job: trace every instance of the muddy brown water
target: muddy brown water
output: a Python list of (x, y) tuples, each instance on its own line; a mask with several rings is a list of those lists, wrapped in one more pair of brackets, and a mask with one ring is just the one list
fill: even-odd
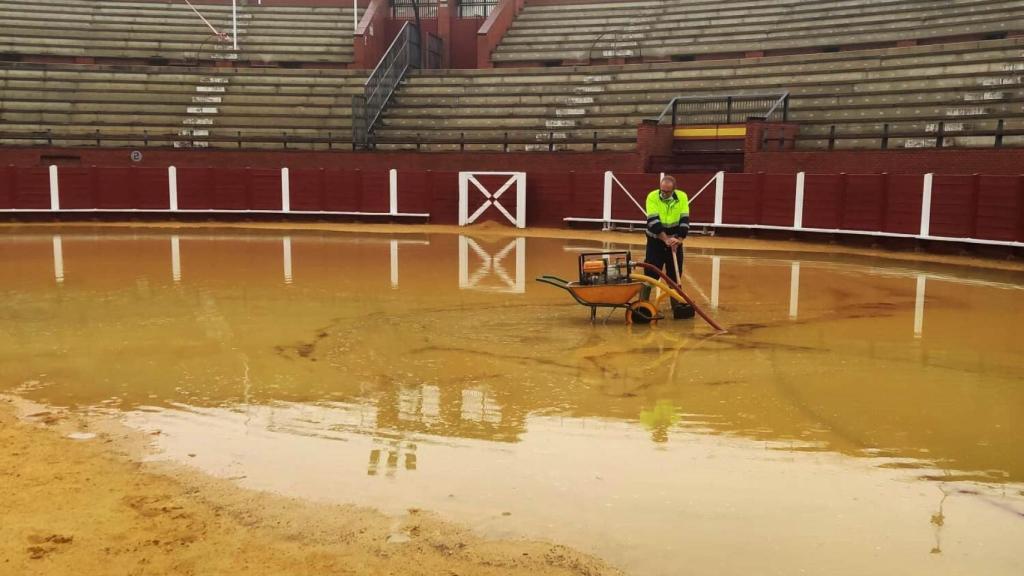
[(1020, 574), (1024, 569), (1024, 368), (1024, 274), (815, 253), (690, 250), (685, 263), (689, 292), (732, 332), (716, 337), (698, 320), (664, 321), (655, 327), (626, 326), (619, 311), (600, 313), (598, 324), (563, 291), (532, 281), (544, 273), (573, 279), (581, 251), (631, 248), (594, 241), (423, 233), (395, 235), (222, 230), (138, 231), (79, 229), (12, 231), (0, 239), (0, 390), (72, 410), (115, 412), (131, 427), (156, 434), (154, 458), (176, 461), (251, 488), (320, 501), (371, 505), (394, 515), (412, 508), (433, 510), (489, 536), (544, 538), (581, 548), (635, 574)]

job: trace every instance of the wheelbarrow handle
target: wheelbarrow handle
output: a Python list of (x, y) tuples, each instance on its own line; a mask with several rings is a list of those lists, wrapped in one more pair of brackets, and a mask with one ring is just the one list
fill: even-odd
[(548, 284), (564, 289), (568, 290), (568, 286), (569, 282), (560, 278), (555, 276), (545, 275), (535, 279), (536, 281)]

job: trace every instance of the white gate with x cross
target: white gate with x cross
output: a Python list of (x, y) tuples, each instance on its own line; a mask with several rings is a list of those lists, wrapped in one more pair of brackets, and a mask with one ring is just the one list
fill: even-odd
[[(514, 225), (518, 228), (525, 228), (526, 200), (526, 172), (459, 172), (459, 226), (465, 226), (473, 223), (492, 206), (500, 212)], [(496, 191), (492, 192), (478, 180), (475, 176), (506, 176), (507, 180)], [(515, 185), (515, 217), (500, 202), (501, 196), (506, 192)], [(470, 185), (483, 195), (486, 200), (470, 215), (469, 210)]]

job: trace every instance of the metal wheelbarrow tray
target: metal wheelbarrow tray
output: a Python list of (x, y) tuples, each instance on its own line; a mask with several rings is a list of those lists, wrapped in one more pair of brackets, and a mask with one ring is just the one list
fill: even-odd
[(569, 293), (578, 303), (591, 308), (591, 321), (595, 321), (597, 308), (626, 309), (626, 323), (648, 323), (653, 322), (660, 318), (655, 308), (649, 303), (638, 298), (640, 291), (644, 284), (640, 282), (626, 282), (607, 284), (586, 285), (575, 282), (570, 282), (555, 276), (546, 275), (535, 279), (536, 281), (548, 284), (562, 289)]

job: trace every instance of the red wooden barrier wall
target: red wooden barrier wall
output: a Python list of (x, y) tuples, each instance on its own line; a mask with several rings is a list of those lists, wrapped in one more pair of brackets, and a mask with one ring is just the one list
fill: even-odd
[[(885, 174), (806, 174), (804, 179), (802, 229), (910, 235), (921, 235), (925, 175)], [(933, 175), (927, 236), (1002, 242), (1024, 242), (1024, 175)], [(169, 172), (161, 167), (58, 167), (60, 210), (169, 210)], [(255, 211), (282, 211), (282, 172), (278, 169), (246, 168), (179, 167), (176, 171), (179, 210)], [(387, 170), (289, 169), (290, 211), (388, 214), (390, 210), (390, 179)], [(566, 217), (602, 220), (604, 216), (605, 173), (568, 171), (527, 174), (526, 219), (529, 226), (562, 226)], [(793, 228), (795, 219), (797, 176), (789, 174), (725, 174), (721, 224)], [(458, 219), (458, 172), (402, 171), (398, 173), (398, 213), (429, 214), (430, 223), (455, 224)], [(0, 210), (50, 210), (50, 180), (48, 167), (1, 166), (0, 171)], [(645, 215), (626, 195), (619, 182), (642, 207), (647, 194), (658, 186), (657, 174), (618, 173), (612, 187), (611, 219), (642, 221)], [(679, 175), (677, 184), (693, 198), (704, 187), (700, 196), (691, 201), (691, 219), (697, 223), (714, 224), (716, 192), (712, 174)], [(498, 189), (508, 176), (480, 175), (476, 177), (491, 193)], [(504, 192), (499, 202), (513, 215), (517, 204), (514, 188)], [(487, 200), (472, 184), (469, 191), (470, 214)], [(503, 221), (503, 217), (492, 208), (481, 218)]]
[(27, 167), (7, 166), (0, 170), (0, 209), (46, 209), (50, 207), (49, 177), (47, 167)]

